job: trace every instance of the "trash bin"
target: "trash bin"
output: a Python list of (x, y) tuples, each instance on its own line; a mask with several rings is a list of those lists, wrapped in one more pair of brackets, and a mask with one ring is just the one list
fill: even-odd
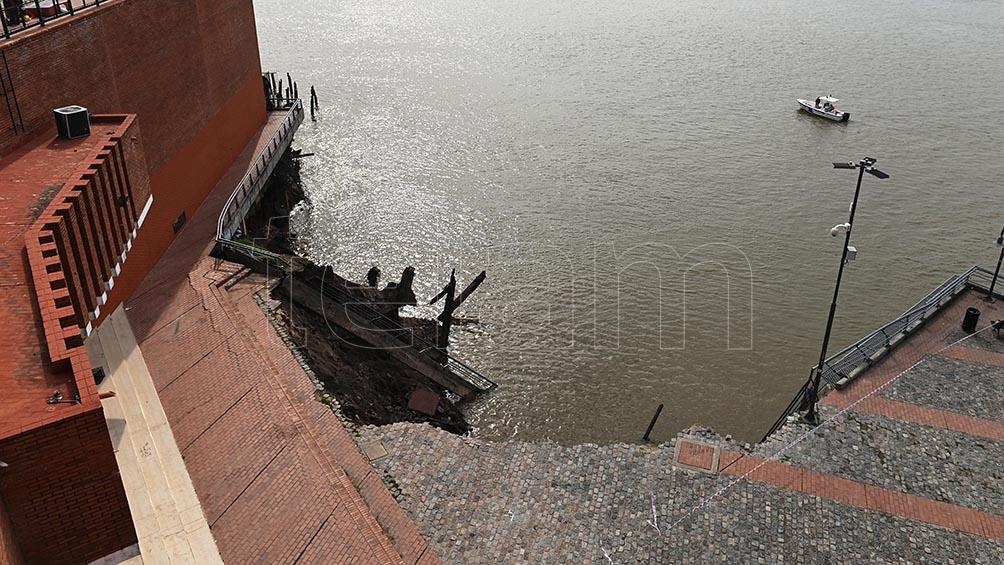
[(976, 329), (981, 312), (980, 310), (974, 307), (969, 307), (966, 311), (964, 319), (962, 323), (962, 329), (968, 333), (974, 333)]

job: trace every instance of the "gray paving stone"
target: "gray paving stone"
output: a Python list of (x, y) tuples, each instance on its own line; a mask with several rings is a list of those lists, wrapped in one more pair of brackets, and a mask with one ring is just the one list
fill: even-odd
[[(969, 507), (988, 512), (999, 512), (1004, 506), (1004, 446), (997, 442), (957, 432), (889, 419), (874, 415), (851, 411), (781, 456), (780, 461), (953, 504)], [(791, 426), (769, 443), (756, 449), (757, 453), (767, 456), (798, 435), (799, 426)], [(832, 418), (833, 409), (824, 407), (823, 418)]]
[(916, 522), (726, 476), (681, 471), (671, 466), (674, 442), (655, 447), (623, 444), (562, 446), (553, 443), (493, 442), (458, 437), (419, 423), (360, 428), (360, 441), (382, 441), (390, 454), (373, 463), (396, 487), (395, 494), (441, 558), (448, 563), (833, 563), (918, 562), (999, 563), (1004, 553), (1001, 543)]
[(967, 363), (955, 359), (931, 355), (888, 387), (884, 393), (887, 398), (919, 404), (981, 418), (1004, 421), (1004, 405), (1001, 401), (1004, 396), (1004, 368)]

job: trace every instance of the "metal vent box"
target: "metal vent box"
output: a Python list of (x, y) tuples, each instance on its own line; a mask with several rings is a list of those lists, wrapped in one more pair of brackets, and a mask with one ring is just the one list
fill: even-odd
[(66, 139), (72, 139), (84, 137), (90, 134), (89, 115), (88, 110), (80, 106), (72, 105), (65, 107), (54, 109), (54, 115), (59, 136)]

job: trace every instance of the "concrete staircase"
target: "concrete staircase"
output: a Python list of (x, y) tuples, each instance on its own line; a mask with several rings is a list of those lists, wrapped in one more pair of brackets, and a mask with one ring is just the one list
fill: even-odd
[(117, 396), (103, 401), (105, 415), (139, 542), (141, 563), (196, 563), (201, 564), (222, 563), (219, 553), (151, 378), (124, 311), (121, 305), (87, 340), (86, 345), (93, 367), (104, 367), (106, 377), (99, 387), (100, 392), (115, 391)]

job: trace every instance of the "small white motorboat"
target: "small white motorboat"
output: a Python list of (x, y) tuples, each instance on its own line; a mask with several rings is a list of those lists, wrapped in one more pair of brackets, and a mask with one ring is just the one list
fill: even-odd
[(849, 120), (850, 112), (842, 112), (836, 109), (834, 105), (839, 100), (829, 96), (821, 96), (816, 98), (815, 102), (808, 100), (800, 99), (796, 99), (803, 110), (814, 115), (838, 122), (845, 122)]

